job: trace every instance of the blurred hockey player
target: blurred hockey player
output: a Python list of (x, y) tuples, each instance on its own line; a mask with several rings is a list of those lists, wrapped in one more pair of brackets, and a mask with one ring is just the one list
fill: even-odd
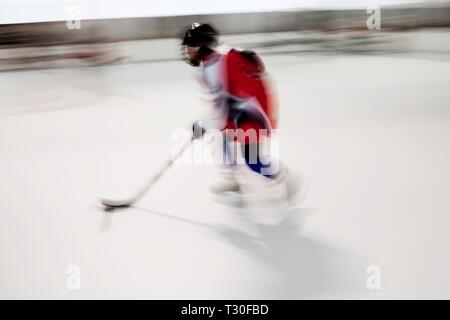
[(218, 46), (218, 33), (215, 28), (208, 24), (193, 23), (184, 33), (182, 41), (182, 47), (183, 59), (192, 66), (201, 68), (202, 82), (213, 97), (214, 104), (212, 113), (209, 117), (196, 121), (193, 125), (193, 133), (195, 138), (200, 139), (207, 130), (219, 130), (222, 136), (224, 160), (221, 169), (222, 181), (211, 187), (211, 191), (217, 194), (229, 192), (244, 194), (254, 192), (262, 189), (266, 190), (271, 186), (278, 186), (282, 185), (284, 194), (289, 201), (293, 200), (298, 193), (299, 183), (288, 172), (287, 168), (271, 154), (270, 145), (270, 139), (277, 126), (277, 120), (278, 108), (275, 95), (268, 79), (264, 65), (260, 57), (253, 51)]

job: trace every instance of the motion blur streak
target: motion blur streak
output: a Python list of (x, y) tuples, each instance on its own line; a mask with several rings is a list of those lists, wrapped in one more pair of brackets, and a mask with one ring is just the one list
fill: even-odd
[[(330, 0), (328, 8), (312, 4), (306, 11), (290, 0), (286, 11), (265, 1), (259, 11), (188, 12), (170, 15), (167, 8), (154, 15), (101, 16), (81, 5), (81, 16), (91, 13), (91, 18), (70, 29), (67, 21), (57, 16), (30, 24), (5, 14), (20, 5), (5, 1), (0, 35), (0, 298), (143, 298), (156, 299), (409, 298), (450, 298), (450, 257), (445, 247), (450, 243), (450, 148), (450, 3), (446, 1), (404, 2), (382, 1), (378, 7), (342, 6)], [(160, 165), (173, 148), (172, 133), (208, 111), (210, 99), (195, 81), (198, 73), (181, 60), (179, 32), (192, 21), (211, 22), (221, 31), (221, 42), (230, 46), (251, 49), (261, 55), (278, 91), (280, 108), (279, 121), (279, 150), (282, 161), (307, 175), (311, 182), (308, 195), (300, 207), (229, 207), (211, 197), (207, 187), (216, 175), (215, 166), (180, 161), (135, 207), (104, 213), (96, 198), (106, 195), (128, 195)], [(83, 280), (71, 291), (66, 287), (66, 267), (75, 266)], [(381, 270), (381, 288), (375, 290), (367, 285), (368, 270)], [(196, 141), (186, 158), (202, 149), (201, 142)]]

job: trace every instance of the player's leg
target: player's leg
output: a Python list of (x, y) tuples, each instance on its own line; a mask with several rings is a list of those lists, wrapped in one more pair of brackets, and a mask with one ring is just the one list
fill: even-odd
[(222, 142), (222, 153), (221, 162), (219, 165), (219, 174), (220, 180), (216, 182), (210, 186), (210, 191), (214, 193), (218, 194), (226, 192), (240, 192), (240, 186), (236, 178), (235, 166), (237, 165), (237, 157), (238, 157), (236, 145), (234, 141), (228, 140), (224, 135)]
[[(303, 200), (308, 190), (309, 183), (306, 177), (299, 173), (294, 172), (272, 154), (271, 150), (267, 147), (271, 143), (267, 140), (262, 142), (245, 144), (241, 145), (242, 153), (246, 166), (260, 178), (254, 177), (252, 185), (249, 178), (245, 179), (247, 186), (243, 185), (240, 187), (244, 190), (249, 190), (254, 192), (275, 193), (284, 198), (291, 204), (297, 203)], [(280, 194), (280, 189), (282, 190)]]

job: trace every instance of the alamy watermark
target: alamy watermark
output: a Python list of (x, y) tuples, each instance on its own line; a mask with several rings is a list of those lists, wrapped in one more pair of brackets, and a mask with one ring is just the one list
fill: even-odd
[(192, 131), (184, 129), (178, 129), (172, 132), (171, 139), (173, 146), (171, 152), (171, 159), (177, 164), (206, 164), (229, 165), (239, 165), (243, 164), (259, 166), (263, 175), (272, 175), (277, 173), (279, 169), (279, 135), (278, 130), (274, 130), (260, 129), (249, 128), (245, 130), (241, 129), (228, 129), (224, 130), (210, 129), (199, 140), (202, 142), (196, 146), (195, 150), (189, 149), (190, 153), (181, 158), (178, 157), (181, 150), (192, 137)]
[(66, 8), (66, 25), (67, 29), (72, 30), (77, 30), (81, 29), (81, 10), (79, 6), (75, 5), (71, 5)]
[(69, 290), (80, 290), (81, 288), (81, 268), (77, 265), (68, 265), (66, 269), (66, 274), (68, 275), (66, 279), (66, 288)]
[(366, 21), (366, 25), (369, 30), (380, 30), (381, 28), (381, 10), (379, 6), (375, 5), (371, 5), (367, 7), (366, 12), (369, 16)]
[(381, 290), (382, 280), (381, 273), (381, 269), (379, 266), (375, 265), (369, 265), (366, 270), (368, 277), (366, 281), (366, 283), (367, 289), (372, 290)]

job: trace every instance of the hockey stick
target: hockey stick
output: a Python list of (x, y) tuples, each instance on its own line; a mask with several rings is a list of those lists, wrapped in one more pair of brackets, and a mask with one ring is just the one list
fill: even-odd
[(145, 186), (134, 196), (128, 199), (115, 200), (109, 199), (101, 199), (101, 202), (104, 206), (112, 208), (123, 207), (128, 207), (137, 202), (143, 196), (144, 196), (151, 186), (155, 184), (174, 163), (183, 153), (191, 144), (195, 137), (192, 137), (180, 150), (175, 156), (170, 158), (160, 170), (154, 175), (151, 178)]

